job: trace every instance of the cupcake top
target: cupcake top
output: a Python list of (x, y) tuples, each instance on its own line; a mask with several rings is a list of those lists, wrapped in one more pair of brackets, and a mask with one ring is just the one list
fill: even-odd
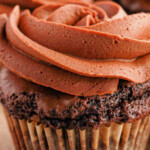
[[(25, 79), (33, 82), (71, 95), (80, 96), (103, 95), (103, 94), (112, 93), (117, 90), (119, 78), (138, 83), (142, 83), (146, 81), (150, 78), (150, 71), (149, 67), (150, 57), (149, 26), (150, 14), (146, 13), (141, 13), (128, 16), (121, 6), (113, 2), (107, 1), (102, 1), (91, 4), (81, 2), (69, 3), (50, 3), (35, 9), (32, 14), (28, 9), (21, 13), (18, 5), (14, 8), (8, 19), (3, 15), (0, 17), (1, 21), (1, 44), (0, 59), (11, 71)], [(6, 37), (3, 35), (4, 27), (6, 28)]]

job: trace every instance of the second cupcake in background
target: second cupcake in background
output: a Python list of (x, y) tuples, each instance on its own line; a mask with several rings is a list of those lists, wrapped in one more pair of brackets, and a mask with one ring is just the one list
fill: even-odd
[(0, 99), (5, 108), (7, 118), (17, 149), (59, 149), (68, 150), (89, 149), (93, 150), (104, 149), (116, 150), (123, 149), (131, 150), (136, 149), (144, 150), (149, 136), (150, 128), (150, 96), (149, 84), (150, 74), (150, 54), (150, 43), (147, 39), (150, 33), (148, 32), (150, 14), (142, 13), (132, 15), (128, 15), (121, 6), (116, 3), (109, 1), (104, 1), (92, 3), (88, 3), (76, 1), (77, 2), (52, 2), (34, 9), (33, 12), (26, 10), (21, 13), (19, 6), (15, 6), (8, 19), (6, 15), (0, 15), (0, 61), (6, 66), (1, 70), (0, 81)]
[(150, 1), (146, 0), (117, 0), (127, 11), (131, 13), (141, 12), (145, 11), (143, 12), (150, 12)]

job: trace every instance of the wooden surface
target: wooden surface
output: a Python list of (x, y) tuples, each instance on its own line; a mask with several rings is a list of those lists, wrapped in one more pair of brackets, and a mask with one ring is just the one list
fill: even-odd
[[(15, 149), (12, 138), (10, 134), (9, 128), (7, 124), (7, 120), (5, 119), (4, 115), (1, 104), (0, 107), (0, 150), (15, 150)], [(150, 150), (150, 140), (149, 142), (149, 148), (146, 149), (149, 150)]]

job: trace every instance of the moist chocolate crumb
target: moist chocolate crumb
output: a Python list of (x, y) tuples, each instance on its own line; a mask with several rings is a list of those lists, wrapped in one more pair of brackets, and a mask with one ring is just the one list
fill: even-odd
[(48, 110), (40, 109), (37, 103), (37, 99), (39, 98), (39, 93), (34, 93), (25, 91), (18, 94), (14, 93), (10, 97), (6, 97), (0, 88), (0, 97), (1, 101), (10, 113), (12, 115), (16, 118), (34, 120), (40, 123), (44, 123), (48, 126), (56, 128), (60, 128), (64, 127), (68, 129), (77, 128), (83, 129), (91, 127), (96, 129), (99, 125), (108, 124), (112, 122), (124, 123), (129, 122), (133, 122), (145, 116), (150, 114), (150, 80), (145, 83), (141, 84), (131, 84), (127, 85), (125, 81), (120, 81), (118, 91), (112, 94), (108, 94), (101, 96), (96, 95), (89, 97), (77, 97), (77, 99), (74, 103), (70, 105), (64, 110), (58, 112), (57, 109), (52, 109)]

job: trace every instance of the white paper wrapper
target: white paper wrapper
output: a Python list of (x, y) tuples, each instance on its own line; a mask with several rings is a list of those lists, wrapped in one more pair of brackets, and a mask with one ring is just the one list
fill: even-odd
[(34, 123), (36, 122), (30, 122), (26, 120), (21, 120), (15, 119), (7, 113), (7, 112), (4, 108), (6, 118), (7, 118), (8, 122), (14, 141), (17, 150), (23, 149), (32, 150), (32, 149), (37, 150), (145, 150), (150, 133), (150, 116), (148, 116), (144, 118), (133, 123), (119, 124), (115, 123), (111, 123), (110, 126), (102, 126), (98, 128), (100, 129), (94, 130), (95, 129), (79, 130), (74, 129), (72, 130), (68, 130), (62, 129), (56, 130), (43, 126), (45, 125)]

